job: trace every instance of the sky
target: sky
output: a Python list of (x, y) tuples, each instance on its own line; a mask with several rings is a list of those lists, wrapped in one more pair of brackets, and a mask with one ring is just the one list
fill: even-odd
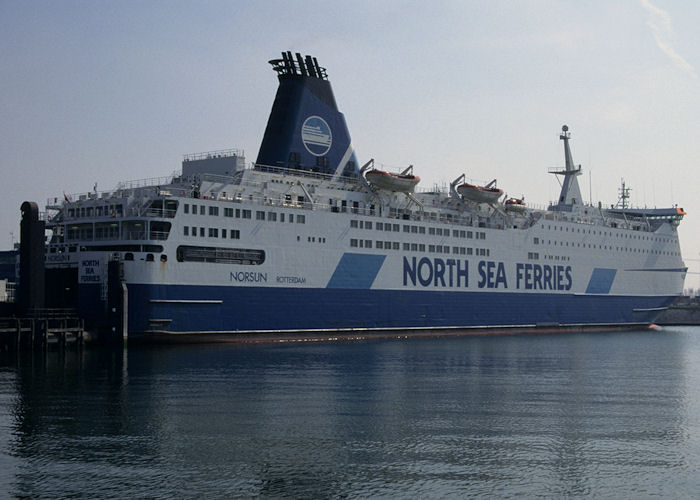
[[(267, 62), (287, 50), (313, 55), (327, 71), (340, 109), (344, 112), (360, 164), (371, 159), (393, 171), (412, 164), (424, 188), (447, 184), (464, 172), (475, 183), (495, 179), (509, 195), (523, 196), (530, 205), (542, 207), (559, 195), (559, 183), (547, 169), (564, 165), (561, 125), (569, 125), (574, 162), (582, 165), (581, 191), (586, 201), (616, 203), (622, 178), (631, 189), (632, 205), (652, 207), (680, 206), (688, 213), (679, 229), (683, 256), (692, 273), (700, 272), (700, 32), (700, 3), (694, 0), (488, 1), (204, 1), (0, 0), (0, 250), (19, 240), (20, 204), (29, 199), (43, 207), (48, 199), (74, 193), (111, 189), (121, 181), (167, 176), (180, 169), (183, 154), (233, 148), (243, 149), (249, 162), (255, 161), (277, 86), (276, 76)], [(689, 274), (685, 287), (700, 288), (700, 274)]]

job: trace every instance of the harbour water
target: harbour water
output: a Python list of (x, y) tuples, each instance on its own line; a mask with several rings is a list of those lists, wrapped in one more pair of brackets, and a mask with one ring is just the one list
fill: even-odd
[(660, 330), (577, 334), (290, 343), (261, 345), (224, 344), (100, 349), (15, 355), (4, 353), (0, 359), (0, 496), (14, 498), (212, 498), (223, 497), (364, 498), (545, 497), (694, 498), (700, 490), (700, 327), (666, 327)]

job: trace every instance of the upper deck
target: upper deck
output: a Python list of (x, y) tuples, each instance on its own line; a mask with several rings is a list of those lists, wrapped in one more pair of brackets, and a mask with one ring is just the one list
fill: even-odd
[(92, 239), (114, 239), (118, 233), (120, 239), (167, 239), (168, 228), (162, 224), (149, 231), (145, 221), (157, 219), (164, 223), (176, 217), (180, 203), (189, 200), (202, 200), (209, 204), (245, 204), (269, 207), (276, 206), (296, 210), (355, 214), (365, 216), (497, 229), (525, 229), (537, 223), (540, 219), (589, 226), (598, 226), (646, 232), (652, 232), (664, 222), (678, 223), (685, 213), (680, 209), (610, 209), (584, 204), (571, 211), (557, 211), (529, 208), (522, 213), (507, 213), (498, 205), (466, 203), (440, 188), (417, 191), (409, 198), (400, 193), (387, 194), (374, 192), (359, 177), (335, 176), (319, 172), (260, 165), (255, 165), (238, 171), (232, 176), (206, 173), (184, 176), (179, 172), (167, 177), (144, 179), (120, 183), (115, 189), (103, 192), (80, 193), (65, 197), (60, 204), (57, 197), (47, 201), (47, 227), (54, 230), (63, 226), (63, 236), (69, 240)]

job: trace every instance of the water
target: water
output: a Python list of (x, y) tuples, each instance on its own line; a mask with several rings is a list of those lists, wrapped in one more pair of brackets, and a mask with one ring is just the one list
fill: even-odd
[(435, 339), (417, 339), (246, 346), (224, 344), (38, 354), (17, 357), (5, 355), (0, 362), (0, 496), (32, 498), (141, 498), (246, 497), (341, 498), (349, 497), (450, 498), (469, 496), (490, 497), (696, 497), (700, 488), (700, 327), (668, 328), (660, 331)]

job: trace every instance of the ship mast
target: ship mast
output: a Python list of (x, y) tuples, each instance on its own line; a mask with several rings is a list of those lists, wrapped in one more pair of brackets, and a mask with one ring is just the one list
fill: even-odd
[(630, 194), (631, 188), (627, 188), (624, 179), (621, 179), (621, 188), (619, 188), (619, 198), (617, 204), (617, 208), (625, 209), (630, 207), (628, 201), (630, 198)]
[(574, 205), (581, 205), (582, 201), (580, 190), (576, 177), (581, 175), (581, 166), (574, 164), (569, 144), (570, 136), (567, 125), (563, 125), (560, 139), (564, 141), (565, 165), (565, 170), (551, 169), (550, 173), (564, 176), (561, 191), (558, 202), (553, 208), (561, 210), (571, 210)]

